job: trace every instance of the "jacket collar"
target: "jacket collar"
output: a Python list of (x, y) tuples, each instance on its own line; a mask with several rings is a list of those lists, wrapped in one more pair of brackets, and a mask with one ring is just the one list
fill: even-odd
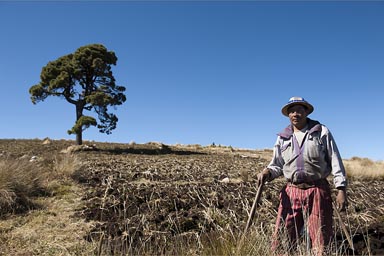
[[(321, 125), (318, 121), (307, 118), (308, 128), (308, 134), (312, 134), (312, 133), (317, 131), (321, 131)], [(285, 139), (289, 139), (293, 134), (294, 130), (292, 125), (288, 125), (282, 132), (278, 133), (279, 136), (285, 138)]]

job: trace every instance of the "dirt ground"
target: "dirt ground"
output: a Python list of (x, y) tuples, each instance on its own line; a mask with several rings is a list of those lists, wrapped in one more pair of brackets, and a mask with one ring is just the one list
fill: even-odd
[[(85, 207), (78, 210), (77, 216), (100, 223), (88, 235), (86, 239), (100, 240), (104, 236), (104, 244), (112, 249), (121, 246), (122, 241), (131, 244), (152, 241), (157, 244), (164, 244), (164, 250), (170, 241), (181, 237), (188, 239), (220, 229), (226, 229), (239, 234), (244, 228), (256, 191), (256, 176), (268, 163), (272, 152), (268, 150), (242, 150), (225, 147), (175, 146), (164, 145), (160, 143), (132, 144), (92, 143), (78, 151), (72, 151), (82, 159), (83, 167), (76, 173), (75, 178), (86, 189), (83, 198)], [(352, 179), (348, 190), (349, 202), (348, 212), (343, 214), (343, 221), (353, 236), (355, 254), (370, 253), (374, 255), (384, 254), (384, 180), (366, 181)], [(37, 156), (42, 158), (58, 153), (74, 144), (73, 141), (51, 141), (45, 144), (40, 140), (0, 140), (0, 155), (14, 157)], [(284, 180), (278, 179), (266, 185), (255, 221), (267, 229), (273, 227), (275, 221), (279, 190), (284, 186)], [(337, 235), (343, 240), (343, 234), (339, 228)], [(370, 243), (368, 249), (365, 241), (368, 236)]]

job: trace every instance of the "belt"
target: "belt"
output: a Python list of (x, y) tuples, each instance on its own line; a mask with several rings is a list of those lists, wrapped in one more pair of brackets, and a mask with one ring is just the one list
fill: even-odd
[(298, 183), (294, 182), (292, 182), (288, 180), (288, 185), (291, 186), (296, 187), (300, 189), (306, 189), (310, 188), (317, 187), (320, 185), (327, 183), (328, 182), (324, 179), (320, 179), (315, 181), (302, 182)]

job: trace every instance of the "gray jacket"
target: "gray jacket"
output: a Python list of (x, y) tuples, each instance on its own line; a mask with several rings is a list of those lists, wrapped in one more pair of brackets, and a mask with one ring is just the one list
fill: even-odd
[(271, 174), (270, 181), (282, 175), (289, 181), (294, 183), (309, 182), (325, 178), (332, 174), (335, 187), (346, 187), (347, 183), (344, 165), (333, 137), (328, 128), (317, 121), (312, 120), (308, 118), (308, 131), (300, 148), (294, 135), (293, 134), (293, 127), (290, 125), (283, 130), (278, 136), (277, 140), (274, 146), (273, 157), (268, 167)]

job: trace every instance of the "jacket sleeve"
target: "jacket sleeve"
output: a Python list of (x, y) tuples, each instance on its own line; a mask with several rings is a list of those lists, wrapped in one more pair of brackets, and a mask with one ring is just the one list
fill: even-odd
[(328, 129), (323, 127), (325, 131), (326, 144), (327, 148), (327, 153), (329, 164), (333, 178), (334, 185), (336, 188), (341, 187), (345, 187), (347, 186), (347, 182), (345, 168), (340, 154), (335, 141), (331, 133)]
[(283, 175), (283, 169), (284, 161), (282, 157), (281, 150), (280, 136), (279, 135), (274, 146), (273, 152), (273, 156), (271, 161), (267, 167), (269, 170), (271, 174), (270, 179), (268, 180), (272, 180), (282, 175)]

